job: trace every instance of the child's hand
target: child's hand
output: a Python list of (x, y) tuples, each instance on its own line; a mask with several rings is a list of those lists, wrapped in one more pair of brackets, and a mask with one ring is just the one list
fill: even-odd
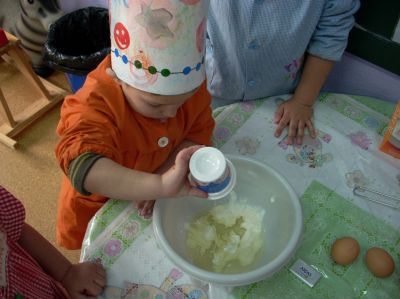
[[(162, 174), (162, 186), (160, 187), (164, 189), (162, 191), (163, 197), (175, 197), (180, 196), (191, 195), (206, 198), (207, 194), (191, 186), (187, 178), (188, 166), (189, 161), (192, 154), (198, 149), (203, 146), (193, 146), (184, 149), (179, 152), (176, 157), (174, 165), (172, 167)], [(151, 216), (155, 202), (154, 200), (147, 200), (145, 201), (136, 201), (134, 204), (137, 209), (138, 209), (141, 216)]]
[(145, 217), (150, 216), (151, 216), (155, 202), (155, 200), (148, 200), (144, 201), (137, 201), (134, 203), (135, 207), (136, 208), (140, 211), (140, 215)]
[(61, 282), (70, 295), (74, 299), (95, 299), (97, 295), (101, 293), (106, 283), (106, 275), (105, 271), (101, 265), (97, 263), (89, 262), (85, 262), (83, 263), (75, 264), (70, 267)]
[(299, 102), (293, 97), (291, 99), (279, 105), (275, 113), (274, 122), (278, 125), (275, 131), (275, 137), (279, 137), (286, 126), (290, 127), (289, 128), (288, 133), (287, 144), (293, 144), (295, 138), (297, 140), (297, 144), (302, 144), (303, 140), (304, 133), (304, 129), (307, 127), (310, 134), (312, 138), (316, 138), (316, 131), (313, 124), (312, 119), (313, 111), (312, 106), (305, 105)]
[(163, 197), (174, 197), (190, 195), (199, 197), (203, 198), (207, 198), (207, 193), (204, 192), (190, 185), (189, 181), (187, 177), (188, 173), (188, 166), (190, 158), (194, 152), (203, 146), (197, 145), (199, 146), (192, 146), (184, 149), (180, 151), (176, 157), (175, 161), (175, 165), (173, 166), (166, 172), (161, 176), (162, 186), (161, 185)]

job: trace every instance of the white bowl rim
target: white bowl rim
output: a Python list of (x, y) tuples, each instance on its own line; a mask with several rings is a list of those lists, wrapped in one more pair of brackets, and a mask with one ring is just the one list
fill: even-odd
[(154, 208), (153, 217), (153, 229), (157, 242), (164, 252), (173, 263), (187, 274), (202, 281), (229, 286), (236, 286), (249, 284), (263, 279), (271, 275), (281, 268), (291, 257), (294, 253), (300, 241), (301, 235), (303, 228), (303, 223), (302, 210), (299, 198), (292, 187), (282, 175), (272, 167), (267, 164), (256, 159), (237, 155), (227, 155), (229, 159), (246, 161), (257, 164), (262, 167), (267, 169), (279, 179), (289, 192), (291, 201), (294, 206), (295, 214), (294, 228), (293, 233), (288, 243), (283, 251), (271, 262), (263, 266), (248, 272), (235, 274), (226, 274), (210, 272), (188, 262), (180, 256), (173, 250), (165, 236), (160, 230), (161, 218), (159, 210), (159, 206), (163, 204), (164, 200), (157, 200)]

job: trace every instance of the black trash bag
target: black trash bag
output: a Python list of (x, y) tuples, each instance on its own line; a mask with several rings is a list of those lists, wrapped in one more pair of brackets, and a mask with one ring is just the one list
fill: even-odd
[(47, 40), (44, 46), (44, 61), (51, 67), (57, 70), (78, 75), (85, 75), (97, 67), (97, 66), (105, 57), (110, 51), (110, 37), (108, 9), (95, 7), (89, 7), (77, 10), (65, 15), (58, 20), (50, 27)]

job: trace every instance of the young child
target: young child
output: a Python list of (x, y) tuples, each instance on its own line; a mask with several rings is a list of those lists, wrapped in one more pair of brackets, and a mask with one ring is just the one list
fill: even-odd
[(305, 127), (313, 138), (316, 134), (312, 119), (313, 111), (312, 106), (332, 68), (334, 62), (340, 60), (346, 46), (349, 32), (354, 22), (353, 14), (359, 9), (359, 0), (316, 0), (310, 1), (288, 0), (277, 1), (231, 0), (211, 0), (207, 28), (207, 37), (206, 66), (209, 90), (213, 98), (213, 107), (229, 104), (236, 101), (251, 100), (276, 95), (293, 93), (291, 99), (281, 104), (275, 114), (276, 131), (274, 136), (279, 137), (285, 127), (288, 127), (288, 144), (302, 143)]
[(208, 1), (189, 1), (172, 0), (154, 2), (130, 1), (129, 5), (122, 1), (110, 1), (111, 54), (88, 76), (84, 85), (75, 95), (66, 97), (61, 110), (61, 118), (57, 130), (61, 140), (56, 149), (56, 155), (64, 174), (59, 201), (57, 239), (60, 245), (70, 249), (80, 249), (88, 222), (100, 207), (110, 198), (133, 201), (137, 202), (143, 216), (150, 214), (155, 199), (191, 194), (200, 197), (207, 197), (205, 193), (190, 186), (187, 178), (188, 160), (199, 144), (209, 145), (214, 125), (210, 106), (211, 98), (205, 86), (204, 53), (204, 32)]
[(37, 299), (61, 299), (66, 298), (83, 299), (94, 298), (101, 293), (106, 282), (106, 273), (100, 264), (90, 263), (71, 264), (64, 256), (33, 228), (25, 222), (25, 211), (22, 203), (0, 185), (0, 256), (1, 260), (0, 269), (0, 298), (9, 299)]

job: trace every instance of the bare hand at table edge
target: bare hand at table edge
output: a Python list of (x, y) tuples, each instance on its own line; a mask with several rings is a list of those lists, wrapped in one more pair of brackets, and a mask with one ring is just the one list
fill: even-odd
[(317, 134), (312, 120), (313, 112), (312, 106), (318, 96), (320, 91), (333, 67), (334, 61), (321, 58), (309, 53), (306, 57), (303, 71), (301, 75), (300, 81), (291, 99), (281, 104), (278, 108), (275, 114), (274, 120), (278, 125), (275, 131), (275, 137), (279, 137), (286, 126), (289, 126), (287, 144), (293, 144), (296, 139), (297, 144), (302, 144), (304, 135), (305, 128), (307, 128), (311, 137), (315, 138)]
[(144, 217), (150, 217), (152, 214), (155, 203), (155, 200), (144, 200), (142, 201), (135, 201), (134, 204), (135, 208), (139, 210), (139, 214)]
[(280, 104), (275, 112), (274, 121), (277, 125), (275, 132), (275, 137), (280, 137), (284, 128), (288, 126), (288, 133), (287, 144), (292, 144), (296, 141), (297, 144), (302, 144), (306, 128), (307, 128), (312, 138), (316, 138), (316, 131), (312, 121), (313, 111), (312, 105), (306, 104), (299, 101), (293, 96), (291, 99)]
[(18, 241), (19, 245), (34, 259), (47, 274), (57, 281), (61, 283), (72, 299), (95, 299), (102, 291), (106, 283), (106, 273), (101, 265), (93, 262), (86, 262), (77, 264), (73, 264), (45, 238), (35, 229), (25, 222), (20, 237)]
[(102, 292), (104, 287), (106, 284), (106, 272), (100, 264), (92, 262), (82, 262), (84, 263), (74, 264), (69, 267), (63, 278), (61, 282), (70, 295), (74, 299), (95, 299)]

